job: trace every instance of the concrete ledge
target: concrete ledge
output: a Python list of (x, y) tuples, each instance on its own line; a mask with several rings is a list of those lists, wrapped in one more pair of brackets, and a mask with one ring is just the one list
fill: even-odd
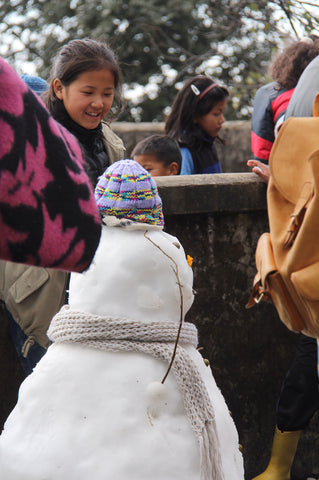
[(155, 177), (159, 192), (163, 202), (164, 215), (184, 214), (238, 212), (246, 212), (267, 209), (266, 196), (266, 184), (258, 177), (253, 173), (225, 173), (223, 174), (191, 175), (179, 176)]

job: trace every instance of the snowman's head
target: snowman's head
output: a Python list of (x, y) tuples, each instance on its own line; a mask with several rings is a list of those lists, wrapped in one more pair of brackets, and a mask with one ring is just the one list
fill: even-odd
[(184, 250), (177, 238), (170, 235), (160, 230), (127, 230), (123, 228), (103, 226), (101, 240), (93, 261), (88, 271), (81, 274), (71, 274), (69, 302), (71, 309), (89, 312), (93, 314), (130, 319), (137, 321), (151, 322), (156, 321), (168, 321), (179, 322), (181, 313), (181, 301), (183, 306), (182, 315), (186, 314), (193, 302), (193, 275), (192, 270), (187, 261)]

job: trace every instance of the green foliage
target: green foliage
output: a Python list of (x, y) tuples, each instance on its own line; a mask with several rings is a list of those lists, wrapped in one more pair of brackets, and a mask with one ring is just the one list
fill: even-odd
[(107, 41), (117, 54), (122, 68), (129, 105), (119, 120), (162, 121), (181, 84), (191, 76), (203, 73), (209, 75), (229, 88), (231, 93), (231, 100), (228, 110), (228, 119), (239, 119), (250, 118), (252, 103), (256, 89), (266, 81), (267, 67), (272, 55), (289, 34), (295, 37), (309, 32), (319, 25), (318, 17), (312, 13), (319, 10), (315, 4), (294, 0), (254, 0), (209, 0), (197, 3), (187, 0), (125, 0), (70, 0), (0, 0), (0, 12), (2, 20), (0, 31), (4, 40), (1, 52), (15, 66), (26, 60), (35, 62), (38, 74), (48, 77), (52, 60), (58, 48), (70, 39), (86, 37)]

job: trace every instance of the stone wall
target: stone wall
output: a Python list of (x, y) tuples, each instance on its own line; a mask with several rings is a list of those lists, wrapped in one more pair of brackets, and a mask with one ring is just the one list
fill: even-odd
[[(224, 123), (220, 136), (223, 140), (224, 144), (215, 143), (220, 157), (224, 173), (249, 171), (246, 165), (247, 160), (252, 157), (250, 142), (250, 121), (230, 121)], [(164, 123), (137, 123), (113, 122), (112, 128), (122, 139), (127, 149), (127, 155), (129, 159), (132, 150), (139, 141), (152, 134), (162, 134), (164, 129)]]
[[(156, 179), (164, 207), (166, 230), (180, 240), (187, 254), (193, 256), (194, 287), (196, 294), (194, 303), (186, 318), (198, 326), (201, 351), (204, 357), (208, 358), (217, 383), (221, 389), (233, 416), (243, 448), (247, 480), (259, 473), (266, 467), (270, 451), (275, 423), (275, 411), (281, 385), (293, 357), (298, 336), (282, 325), (271, 303), (263, 303), (249, 310), (245, 309), (255, 272), (254, 256), (257, 240), (261, 233), (268, 230), (266, 204), (266, 186), (252, 173), (206, 175), (163, 177)], [(21, 375), (14, 350), (10, 347), (7, 328), (3, 324), (0, 329), (0, 382), (1, 392), (0, 413), (2, 422), (14, 402)], [(319, 417), (316, 413), (309, 427), (302, 435), (294, 465), (295, 474), (319, 472)]]

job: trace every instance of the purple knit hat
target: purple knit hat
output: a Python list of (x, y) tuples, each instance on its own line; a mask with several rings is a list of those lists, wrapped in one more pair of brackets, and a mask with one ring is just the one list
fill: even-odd
[(163, 226), (164, 222), (161, 199), (158, 194), (156, 183), (148, 172), (138, 163), (133, 160), (128, 159), (118, 161), (109, 166), (99, 180), (95, 189), (95, 199), (99, 210), (101, 214), (115, 216), (119, 218), (125, 218), (137, 222), (155, 225)]

